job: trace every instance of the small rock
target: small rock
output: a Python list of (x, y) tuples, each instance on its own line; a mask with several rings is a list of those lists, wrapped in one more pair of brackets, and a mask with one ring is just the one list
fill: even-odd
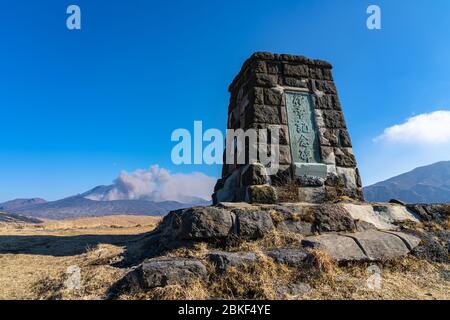
[(308, 257), (308, 253), (304, 249), (300, 248), (284, 248), (280, 249), (276, 249), (268, 252), (267, 255), (272, 258), (276, 262), (285, 264), (291, 266), (298, 266), (302, 264)]
[(256, 254), (252, 252), (236, 252), (232, 253), (228, 252), (224, 252), (218, 251), (220, 252), (213, 252), (207, 255), (207, 260), (214, 264), (217, 270), (222, 271), (226, 270), (230, 267), (236, 267), (238, 268), (250, 263), (255, 262), (257, 259)]

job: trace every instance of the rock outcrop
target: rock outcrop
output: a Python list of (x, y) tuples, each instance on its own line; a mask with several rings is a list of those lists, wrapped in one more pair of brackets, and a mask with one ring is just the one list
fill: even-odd
[[(446, 206), (417, 205), (413, 207), (396, 204), (341, 203), (333, 204), (284, 203), (275, 205), (239, 203), (222, 203), (216, 206), (196, 207), (174, 211), (166, 216), (156, 230), (149, 234), (146, 246), (148, 250), (143, 252), (145, 259), (117, 284), (112, 292), (136, 290), (148, 290), (173, 284), (187, 285), (195, 280), (206, 281), (214, 269), (216, 273), (226, 272), (231, 267), (237, 269), (257, 264), (266, 259), (288, 267), (300, 269), (307, 263), (317, 249), (338, 263), (353, 261), (384, 261), (403, 257), (411, 253), (421, 258), (439, 262), (448, 262), (449, 232), (444, 229), (433, 234), (426, 232), (420, 228), (404, 228), (405, 224), (417, 225), (421, 221), (428, 224), (433, 218), (443, 224), (448, 223), (449, 213)], [(238, 248), (242, 240), (251, 243), (275, 234), (296, 235), (300, 239), (286, 247), (282, 246), (255, 252), (251, 250), (228, 250), (228, 248)], [(166, 255), (174, 249), (181, 248), (192, 248), (201, 243), (207, 244), (208, 251), (190, 257)], [(289, 288), (285, 287), (282, 292), (303, 292), (295, 287)]]

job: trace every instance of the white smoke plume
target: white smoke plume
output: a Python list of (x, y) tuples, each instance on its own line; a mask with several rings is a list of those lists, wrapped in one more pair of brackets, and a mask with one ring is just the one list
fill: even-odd
[(120, 174), (114, 181), (113, 185), (96, 188), (89, 193), (85, 194), (85, 198), (101, 201), (120, 200), (148, 200), (157, 202), (166, 201), (176, 201), (184, 203), (190, 203), (200, 199), (210, 200), (216, 179), (199, 172), (195, 172), (187, 174), (177, 173), (173, 173), (156, 165), (152, 165), (149, 170), (140, 169), (130, 173), (123, 171)]

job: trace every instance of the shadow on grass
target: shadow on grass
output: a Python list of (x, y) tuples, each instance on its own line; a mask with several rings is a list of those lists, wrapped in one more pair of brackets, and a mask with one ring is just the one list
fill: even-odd
[(84, 253), (100, 244), (108, 244), (120, 246), (125, 248), (124, 253), (124, 260), (119, 263), (118, 266), (128, 266), (135, 263), (148, 249), (148, 237), (153, 233), (151, 232), (134, 235), (88, 235), (66, 236), (34, 235), (18, 236), (4, 235), (0, 236), (0, 254), (21, 254), (44, 255), (55, 256), (59, 257), (79, 255)]

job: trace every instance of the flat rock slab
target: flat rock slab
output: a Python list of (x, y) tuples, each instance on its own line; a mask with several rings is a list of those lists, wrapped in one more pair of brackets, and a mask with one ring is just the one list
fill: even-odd
[(288, 232), (301, 234), (306, 236), (314, 234), (313, 233), (313, 228), (312, 223), (301, 221), (287, 220), (285, 220), (278, 223), (277, 228), (279, 231), (284, 232)]
[(397, 229), (396, 222), (407, 221), (419, 222), (417, 216), (411, 211), (407, 209), (407, 207), (395, 204), (357, 204), (343, 203), (342, 206), (346, 209), (353, 219), (370, 223), (380, 230), (393, 230)]
[(332, 258), (337, 261), (352, 261), (367, 260), (368, 258), (362, 250), (355, 241), (351, 238), (337, 234), (325, 234), (320, 236), (308, 237), (300, 242), (304, 247), (318, 249), (325, 251)]
[(385, 232), (370, 230), (372, 231), (360, 232), (352, 234), (346, 234), (345, 236), (349, 237), (355, 240), (357, 243), (363, 250), (367, 257), (371, 260), (379, 260), (390, 259), (407, 255), (410, 250), (402, 239), (397, 235)]
[(415, 247), (420, 243), (420, 240), (414, 236), (399, 232), (388, 232), (369, 230), (370, 231), (352, 233), (338, 234), (326, 234), (307, 238), (301, 241), (303, 246), (320, 249), (328, 253), (331, 257), (337, 261), (382, 260), (405, 256)]
[(217, 270), (221, 271), (225, 271), (230, 267), (236, 267), (238, 268), (251, 263), (257, 261), (257, 257), (255, 253), (251, 252), (228, 252), (218, 251), (216, 252), (212, 252), (207, 255), (207, 260), (214, 264)]
[(267, 255), (276, 261), (274, 262), (286, 264), (290, 266), (298, 266), (302, 264), (308, 257), (308, 253), (302, 248), (284, 248), (280, 249), (277, 249), (267, 252)]

